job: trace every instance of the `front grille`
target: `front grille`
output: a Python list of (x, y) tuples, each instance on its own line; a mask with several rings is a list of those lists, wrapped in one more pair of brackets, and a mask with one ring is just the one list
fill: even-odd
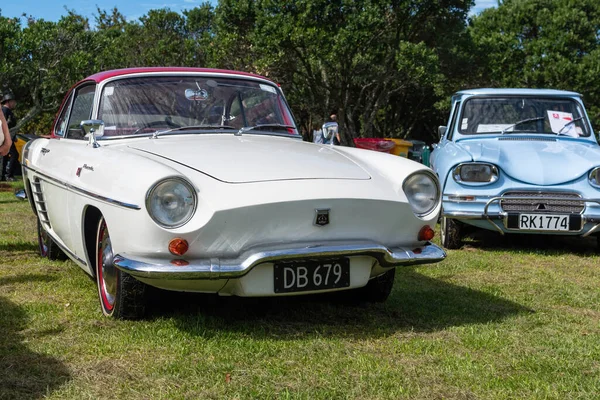
[[(552, 192), (540, 192), (514, 191), (505, 193), (500, 201), (500, 205), (503, 211), (508, 212), (546, 213), (582, 213), (584, 209), (585, 205), (578, 193)], [(519, 199), (510, 199), (510, 197), (519, 197)]]

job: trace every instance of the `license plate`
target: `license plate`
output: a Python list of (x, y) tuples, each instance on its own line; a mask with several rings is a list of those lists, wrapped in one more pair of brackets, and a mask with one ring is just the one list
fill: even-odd
[(579, 231), (581, 228), (581, 215), (549, 214), (511, 214), (508, 218), (508, 228), (512, 229), (538, 231)]
[(321, 290), (348, 287), (350, 286), (350, 263), (348, 258), (341, 258), (343, 259), (328, 260), (276, 263), (274, 266), (274, 289), (275, 293), (282, 293)]

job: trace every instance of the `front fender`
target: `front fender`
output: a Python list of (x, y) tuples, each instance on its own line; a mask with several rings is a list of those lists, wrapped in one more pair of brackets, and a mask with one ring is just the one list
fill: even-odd
[(452, 169), (457, 165), (464, 162), (468, 162), (473, 160), (472, 155), (460, 145), (453, 142), (448, 142), (437, 146), (432, 155), (435, 160), (433, 168), (434, 171), (440, 179), (440, 183), (442, 187), (442, 193), (444, 191)]

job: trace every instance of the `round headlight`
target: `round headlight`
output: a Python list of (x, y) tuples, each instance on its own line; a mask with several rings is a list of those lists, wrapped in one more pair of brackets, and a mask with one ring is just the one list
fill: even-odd
[(148, 193), (146, 201), (147, 210), (152, 219), (161, 226), (167, 228), (176, 228), (181, 226), (188, 222), (194, 214), (196, 207), (196, 194), (192, 186), (186, 181), (180, 178), (168, 178), (159, 182), (152, 187)]
[(588, 176), (589, 181), (592, 186), (596, 188), (600, 188), (600, 167), (597, 167), (590, 171), (590, 172)]
[(440, 199), (440, 192), (437, 179), (430, 173), (421, 171), (411, 175), (403, 182), (403, 190), (415, 214), (419, 216), (425, 216), (435, 209)]

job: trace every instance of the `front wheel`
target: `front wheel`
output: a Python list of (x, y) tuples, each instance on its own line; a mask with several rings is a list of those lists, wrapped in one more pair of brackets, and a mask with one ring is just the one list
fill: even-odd
[(453, 219), (441, 216), (440, 228), (441, 242), (442, 246), (448, 249), (459, 249), (462, 245), (462, 228), (461, 223)]
[(369, 302), (378, 302), (380, 303), (385, 302), (391, 293), (393, 287), (395, 276), (395, 267), (381, 275), (370, 280), (365, 287), (359, 289), (361, 301), (362, 300)]
[(37, 222), (38, 244), (38, 250), (41, 257), (47, 258), (51, 260), (66, 260), (67, 256), (54, 241), (46, 231), (42, 225), (42, 224), (38, 216)]
[(99, 222), (97, 231), (96, 276), (99, 298), (103, 314), (107, 316), (119, 319), (137, 319), (143, 317), (145, 312), (146, 298), (146, 285), (128, 274), (121, 271), (114, 266), (113, 259), (114, 256), (108, 229), (105, 219), (101, 218)]

